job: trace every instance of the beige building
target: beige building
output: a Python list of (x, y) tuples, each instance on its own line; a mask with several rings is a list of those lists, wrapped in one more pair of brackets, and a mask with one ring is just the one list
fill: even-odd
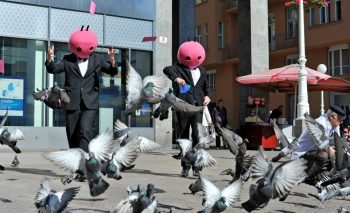
[[(228, 111), (228, 123), (235, 129), (239, 128), (239, 86), (235, 81), (238, 72), (239, 62), (238, 52), (239, 30), (238, 17), (239, 13), (238, 0), (196, 0), (196, 37), (205, 47), (207, 56), (204, 64), (208, 71), (208, 77), (213, 91), (212, 100), (223, 99)], [(328, 0), (329, 8), (311, 8), (306, 10), (305, 15), (306, 66), (316, 70), (317, 66), (322, 63), (328, 67), (327, 74), (349, 79), (349, 55), (350, 33), (350, 13), (345, 12), (350, 8), (350, 1), (344, 0)], [(283, 0), (268, 0), (268, 22), (269, 40), (269, 65), (271, 69), (298, 62), (298, 8), (285, 8)], [(282, 93), (269, 93), (269, 111), (281, 105), (285, 105), (283, 114), (289, 121), (293, 120), (294, 95)], [(325, 91), (325, 110), (331, 103), (349, 108), (350, 102), (350, 95)], [(309, 92), (310, 114), (315, 117), (320, 114), (320, 92)]]

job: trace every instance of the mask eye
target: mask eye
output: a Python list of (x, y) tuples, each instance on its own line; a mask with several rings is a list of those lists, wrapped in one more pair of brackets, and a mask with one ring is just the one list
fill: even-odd
[(192, 60), (191, 59), (188, 55), (185, 59), (188, 61)]
[(79, 46), (77, 49), (78, 52), (81, 52), (82, 50)]
[(201, 56), (197, 56), (199, 57), (196, 59), (200, 60), (201, 58)]
[(91, 51), (95, 48), (92, 47), (90, 47), (90, 51)]

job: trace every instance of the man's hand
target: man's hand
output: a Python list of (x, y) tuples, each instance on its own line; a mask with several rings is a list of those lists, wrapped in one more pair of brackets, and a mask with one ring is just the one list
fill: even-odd
[(204, 97), (203, 105), (206, 106), (211, 102), (210, 98), (207, 96)]
[(49, 62), (53, 61), (54, 55), (54, 45), (52, 45), (48, 47), (47, 60), (47, 62)]
[(184, 80), (181, 78), (176, 78), (175, 81), (176, 83), (182, 86), (184, 86), (186, 84), (185, 80)]
[(108, 49), (108, 56), (110, 63), (111, 61), (112, 67), (116, 67), (116, 65), (115, 58), (114, 58), (117, 53), (117, 51), (111, 47)]

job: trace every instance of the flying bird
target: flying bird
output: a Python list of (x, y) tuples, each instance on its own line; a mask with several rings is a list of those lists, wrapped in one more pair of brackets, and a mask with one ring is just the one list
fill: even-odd
[(109, 186), (107, 182), (102, 179), (101, 166), (101, 161), (106, 162), (113, 151), (114, 145), (112, 142), (112, 132), (108, 131), (99, 135), (90, 142), (88, 147), (89, 153), (86, 152), (80, 148), (75, 148), (69, 149), (65, 151), (58, 151), (49, 153), (43, 156), (53, 163), (58, 166), (64, 169), (69, 171), (71, 174), (63, 178), (62, 180), (62, 184), (69, 183), (77, 176), (86, 176), (89, 185), (90, 191), (90, 195), (94, 197), (99, 195), (103, 193)]
[(17, 146), (17, 141), (19, 140), (23, 140), (24, 138), (23, 132), (19, 129), (17, 128), (11, 132), (9, 132), (7, 128), (4, 127), (8, 117), (8, 109), (0, 125), (0, 144), (9, 146), (16, 154), (21, 153), (21, 151)]
[(44, 102), (47, 106), (53, 109), (61, 109), (63, 108), (70, 103), (70, 99), (65, 90), (59, 87), (57, 83), (58, 82), (54, 82), (54, 86), (52, 88), (48, 89), (43, 89), (41, 90), (37, 89), (37, 92), (33, 92), (33, 94), (32, 94), (34, 99), (37, 100)]
[(35, 205), (39, 212), (48, 213), (60, 213), (64, 211), (68, 205), (70, 201), (74, 200), (73, 199), (79, 191), (80, 187), (69, 188), (62, 191), (57, 192), (51, 188), (49, 181), (46, 177), (42, 182), (39, 190), (34, 200), (35, 201)]

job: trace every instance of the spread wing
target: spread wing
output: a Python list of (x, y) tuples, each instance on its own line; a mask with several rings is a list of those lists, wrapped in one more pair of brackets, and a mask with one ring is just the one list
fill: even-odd
[(150, 152), (160, 148), (161, 147), (160, 144), (159, 144), (144, 137), (139, 137), (140, 139), (140, 152)]
[(318, 143), (320, 148), (326, 148), (329, 144), (329, 138), (325, 130), (324, 126), (319, 123), (308, 114), (306, 113), (304, 114), (305, 118), (305, 123), (310, 134), (314, 140), (314, 141)]
[(291, 191), (293, 187), (302, 182), (306, 177), (307, 176), (305, 170), (307, 168), (306, 163), (307, 165), (307, 161), (303, 159), (297, 159), (299, 160), (295, 160), (284, 163), (278, 166), (275, 170), (272, 176), (270, 181), (274, 189), (274, 195), (278, 195), (280, 197)]
[(191, 150), (192, 148), (192, 141), (187, 139), (177, 139), (176, 141), (178, 142), (182, 152), (182, 156), (185, 156), (187, 152)]
[(39, 190), (36, 195), (35, 199), (34, 199), (36, 207), (39, 208), (41, 206), (40, 204), (43, 200), (47, 198), (47, 197), (50, 193), (51, 191), (51, 187), (48, 179), (46, 177), (42, 182), (40, 186)]
[(113, 151), (114, 145), (112, 141), (113, 137), (112, 133), (111, 131), (107, 131), (97, 136), (97, 137), (90, 141), (89, 146), (89, 152), (93, 152), (96, 159), (100, 161), (106, 161), (108, 160), (110, 155)]
[(127, 108), (131, 108), (140, 102), (141, 91), (143, 87), (143, 84), (141, 76), (139, 74), (131, 65), (127, 59), (126, 61), (127, 68), (126, 81), (126, 85), (127, 97), (126, 104)]
[(167, 93), (165, 96), (165, 100), (170, 103), (171, 106), (177, 111), (178, 111), (191, 114), (199, 112), (201, 112), (205, 109), (204, 108), (203, 106), (195, 106), (190, 104), (185, 101), (182, 100), (178, 98), (172, 93)]
[(236, 202), (239, 198), (242, 184), (240, 180), (237, 180), (228, 186), (224, 189), (223, 189), (220, 196), (225, 198), (225, 203), (227, 207), (232, 206), (234, 202)]
[(216, 201), (220, 199), (221, 195), (219, 188), (218, 188), (211, 182), (206, 178), (204, 176), (200, 175), (200, 179), (202, 184), (202, 188), (205, 195), (205, 199), (204, 208), (210, 208), (214, 205)]
[(206, 151), (203, 149), (198, 149), (196, 152), (197, 157), (196, 161), (194, 165), (200, 167), (208, 167), (212, 166), (216, 164), (216, 160)]
[(126, 138), (128, 133), (130, 130), (130, 128), (125, 124), (118, 119), (115, 122), (114, 127), (114, 131), (116, 138), (121, 140), (122, 141)]
[(138, 155), (138, 151), (140, 143), (140, 140), (138, 139), (134, 139), (134, 140), (128, 143), (124, 146), (119, 148), (113, 157), (113, 163), (116, 165), (120, 164), (125, 166), (129, 166), (137, 159)]
[(232, 131), (226, 128), (222, 127), (221, 127), (218, 125), (215, 126), (219, 129), (219, 132), (223, 138), (223, 140), (228, 147), (231, 153), (235, 155), (237, 155), (239, 151), (239, 146), (238, 148), (239, 143), (243, 143), (243, 142), (242, 138), (238, 135), (236, 134)]
[(13, 141), (22, 140), (24, 139), (24, 135), (22, 131), (20, 129), (16, 128), (15, 130), (11, 132), (10, 137), (10, 139), (8, 140)]
[(8, 110), (7, 110), (2, 120), (0, 125), (0, 129), (4, 126), (7, 120), (8, 116)]
[(65, 90), (64, 89), (60, 89), (60, 98), (64, 105), (66, 105), (70, 103), (70, 99)]
[(80, 161), (85, 160), (85, 156), (83, 155), (87, 155), (84, 151), (79, 148), (75, 148), (73, 149), (69, 149), (65, 151), (58, 151), (49, 153), (43, 156), (46, 158), (54, 164), (64, 169), (69, 171), (74, 172), (78, 170), (80, 166)]
[(255, 158), (251, 166), (252, 177), (255, 178), (264, 177), (270, 172), (270, 167), (272, 167), (272, 165), (271, 163), (266, 156), (260, 146), (259, 152), (255, 157)]
[(144, 87), (149, 83), (150, 83), (153, 85), (152, 87), (152, 91), (153, 97), (147, 101), (150, 103), (157, 103), (162, 99), (159, 97), (164, 97), (165, 93), (166, 93), (168, 88), (169, 88), (168, 82), (169, 82), (168, 78), (164, 75), (154, 75), (150, 76), (146, 76), (143, 80), (143, 87)]
[(37, 87), (37, 92), (33, 92), (32, 94), (34, 99), (37, 100), (43, 101), (47, 99), (49, 96), (51, 92), (50, 89), (45, 89), (39, 90)]
[(59, 199), (60, 201), (59, 206), (54, 206), (57, 208), (57, 212), (62, 212), (67, 207), (69, 202), (76, 196), (80, 189), (80, 187), (75, 187), (73, 188), (69, 188), (59, 192), (55, 193), (55, 194)]
[(273, 121), (274, 128), (273, 126), (275, 134), (277, 139), (282, 146), (284, 148), (288, 146), (289, 144), (288, 140), (287, 139), (280, 128), (279, 127), (276, 123), (276, 120)]

